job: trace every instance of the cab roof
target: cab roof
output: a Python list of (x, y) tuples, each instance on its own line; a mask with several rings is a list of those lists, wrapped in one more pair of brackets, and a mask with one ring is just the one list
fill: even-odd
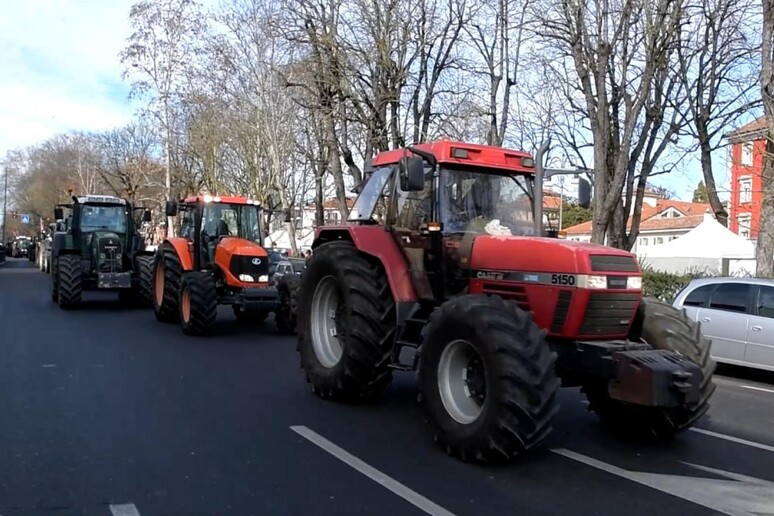
[[(449, 164), (464, 165), (499, 169), (516, 173), (535, 173), (534, 161), (531, 155), (526, 152), (499, 147), (467, 143), (457, 141), (443, 140), (434, 142), (419, 144), (413, 147), (419, 150), (432, 153), (440, 164)], [(398, 149), (379, 153), (373, 160), (371, 164), (375, 167), (398, 163), (403, 156), (417, 156), (406, 149)]]
[(228, 196), (196, 195), (198, 196), (191, 196), (184, 198), (182, 202), (186, 204), (193, 204), (201, 202), (206, 203), (221, 203), (226, 204), (249, 205), (261, 205), (257, 200), (250, 199), (246, 197)]
[(89, 194), (85, 195), (76, 197), (78, 204), (96, 203), (113, 204), (125, 205), (127, 203), (124, 199), (114, 196), (106, 195), (102, 195)]

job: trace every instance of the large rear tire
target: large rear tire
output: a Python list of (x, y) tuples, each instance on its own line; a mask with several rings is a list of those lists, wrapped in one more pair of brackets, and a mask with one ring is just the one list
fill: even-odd
[(420, 401), (429, 418), (436, 439), (449, 455), (456, 456), (465, 461), (488, 462), (505, 462), (538, 445), (550, 432), (552, 419), (557, 410), (556, 394), (560, 386), (555, 370), (556, 354), (549, 349), (544, 333), (533, 321), (530, 314), (501, 298), (479, 295), (465, 295), (446, 302), (433, 313), (422, 344), (419, 371)]
[(275, 313), (275, 321), (278, 331), (283, 334), (295, 334), (297, 325), (298, 300), (301, 283), (300, 279), (294, 276), (283, 276), (278, 282), (277, 288), (279, 297), (278, 302), (278, 307)]
[(217, 293), (215, 283), (210, 273), (196, 271), (186, 273), (182, 278), (180, 290), (180, 320), (182, 329), (185, 334), (191, 336), (201, 336), (211, 334), (217, 318)]
[(670, 408), (638, 406), (611, 399), (606, 384), (594, 383), (586, 385), (583, 389), (589, 401), (589, 409), (597, 414), (603, 426), (616, 434), (630, 438), (662, 440), (669, 438), (693, 425), (709, 409), (709, 400), (716, 387), (712, 379), (716, 365), (710, 354), (711, 342), (701, 334), (700, 325), (688, 317), (684, 311), (653, 298), (643, 298), (631, 330), (630, 339), (644, 342), (659, 350), (671, 350), (679, 353), (700, 366), (703, 374), (699, 401), (694, 404)]
[(57, 270), (58, 304), (62, 309), (69, 309), (74, 308), (81, 303), (82, 295), (82, 282), (81, 259), (79, 255), (64, 255), (59, 257)]
[(390, 359), (395, 329), (395, 306), (387, 279), (380, 263), (362, 254), (350, 242), (330, 242), (322, 245), (317, 249), (304, 274), (298, 299), (298, 350), (305, 375), (314, 393), (323, 398), (353, 401), (371, 397), (382, 391), (391, 381)]
[(170, 244), (165, 242), (159, 248), (156, 254), (154, 262), (152, 290), (153, 294), (153, 308), (156, 319), (161, 322), (175, 322), (179, 320), (179, 299), (182, 270), (180, 260), (174, 247)]

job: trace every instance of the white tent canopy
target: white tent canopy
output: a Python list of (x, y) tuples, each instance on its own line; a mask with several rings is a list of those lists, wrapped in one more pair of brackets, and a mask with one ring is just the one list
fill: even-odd
[[(687, 233), (669, 242), (647, 248), (640, 248), (638, 253), (643, 261), (655, 269), (676, 273), (683, 273), (689, 270), (705, 269), (704, 272), (721, 273), (723, 259), (729, 259), (731, 271), (740, 266), (740, 261), (755, 260), (755, 247), (752, 242), (734, 233), (716, 221), (712, 215), (705, 214), (704, 221)], [(755, 264), (746, 263), (754, 269)]]
[[(289, 235), (285, 229), (275, 231), (267, 236), (264, 243), (268, 247), (272, 247), (284, 249), (290, 249), (292, 248)], [(296, 238), (297, 248), (301, 251), (308, 249), (310, 249), (314, 239), (314, 230), (311, 228), (301, 228), (296, 231)]]

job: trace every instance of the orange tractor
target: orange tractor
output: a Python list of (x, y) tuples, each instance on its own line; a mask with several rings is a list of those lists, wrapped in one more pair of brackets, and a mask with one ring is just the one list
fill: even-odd
[(311, 260), (301, 280), (297, 317), (298, 347), (305, 376), (316, 394), (327, 399), (358, 400), (375, 396), (390, 383), (393, 371), (418, 371), (420, 399), (437, 440), (448, 453), (467, 461), (507, 461), (540, 443), (550, 433), (560, 385), (581, 388), (604, 426), (628, 436), (665, 438), (691, 426), (706, 412), (714, 386), (710, 342), (702, 336), (698, 325), (670, 305), (642, 296), (642, 276), (634, 254), (603, 246), (544, 237), (542, 206), (542, 148), (536, 160), (527, 153), (495, 147), (443, 141), (379, 154), (344, 226), (318, 228)]
[(211, 333), (217, 317), (217, 306), (223, 304), (231, 305), (237, 320), (263, 322), (272, 311), (280, 331), (289, 331), (287, 314), (289, 303), (281, 302), (279, 289), (269, 283), (269, 257), (262, 245), (263, 240), (259, 202), (241, 197), (225, 197), (205, 195), (186, 198), (180, 202), (168, 201), (166, 207), (166, 215), (171, 218), (181, 212), (178, 237), (166, 239), (158, 248), (155, 258), (153, 273), (153, 308), (157, 320), (164, 322), (180, 322), (184, 333), (191, 335), (202, 335)]

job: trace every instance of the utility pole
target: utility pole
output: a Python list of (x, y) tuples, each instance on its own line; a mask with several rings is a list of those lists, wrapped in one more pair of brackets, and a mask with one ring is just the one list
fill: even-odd
[(4, 170), (4, 182), (3, 205), (3, 218), (2, 239), (0, 242), (4, 244), (6, 241), (7, 212), (7, 201), (8, 179), (8, 171), (7, 166)]

